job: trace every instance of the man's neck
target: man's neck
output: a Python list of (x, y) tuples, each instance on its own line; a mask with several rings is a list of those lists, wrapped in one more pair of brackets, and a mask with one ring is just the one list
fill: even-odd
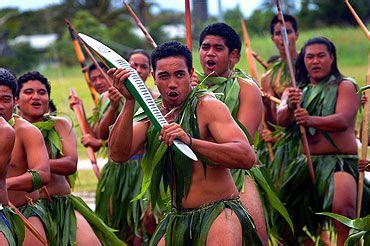
[[(298, 56), (298, 53), (295, 49), (290, 51), (290, 56), (292, 60), (296, 60)], [(280, 56), (282, 60), (287, 61), (287, 57), (285, 51), (286, 50), (278, 52), (280, 53)]]
[(35, 123), (38, 122), (43, 121), (43, 116), (45, 115), (37, 116), (32, 116), (24, 114), (21, 110), (20, 112), (20, 116), (24, 119), (31, 123)]

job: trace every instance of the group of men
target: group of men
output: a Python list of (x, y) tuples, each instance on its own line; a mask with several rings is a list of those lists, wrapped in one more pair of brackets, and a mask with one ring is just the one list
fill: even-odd
[[(106, 69), (103, 64), (98, 64), (110, 77), (110, 83), (95, 65), (89, 67), (90, 82), (101, 96), (90, 122), (89, 133), (83, 136), (80, 143), (97, 151), (108, 148), (108, 162), (103, 168), (96, 192), (96, 210), (94, 214), (81, 199), (70, 194), (77, 165), (76, 138), (71, 124), (66, 119), (50, 115), (50, 85), (47, 79), (38, 72), (29, 72), (16, 79), (7, 69), (0, 69), (0, 129), (3, 138), (0, 139), (1, 153), (1, 201), (2, 207), (0, 226), (2, 242), (21, 244), (23, 239), (21, 231), (25, 231), (25, 242), (35, 244), (40, 243), (8, 206), (9, 201), (19, 209), (37, 231), (52, 245), (87, 244), (103, 244), (158, 245), (268, 245), (274, 234), (283, 244), (312, 243), (317, 238), (328, 241), (325, 229), (330, 229), (331, 221), (315, 213), (331, 211), (351, 218), (355, 217), (358, 172), (355, 130), (356, 116), (360, 103), (355, 82), (338, 71), (335, 45), (328, 38), (316, 37), (307, 41), (299, 54), (296, 50), (298, 35), (297, 21), (291, 16), (285, 15), (290, 55), (295, 63), (298, 88), (292, 87), (282, 35), (282, 24), (276, 16), (271, 22), (271, 37), (279, 52), (279, 56), (272, 59), (259, 87), (257, 82), (234, 68), (240, 59), (241, 39), (231, 27), (223, 23), (210, 24), (201, 32), (199, 40), (199, 55), (203, 72), (194, 73), (191, 51), (179, 42), (173, 41), (162, 43), (149, 54), (142, 50), (133, 50), (127, 59), (145, 83), (151, 71), (157, 90), (150, 90), (159, 109), (169, 123), (159, 130), (150, 122), (126, 87), (125, 82), (131, 74), (127, 69)], [(316, 179), (315, 185), (310, 180), (306, 155), (302, 150), (299, 126), (305, 126)], [(252, 142), (259, 134), (264, 142), (272, 143), (276, 158), (263, 158), (257, 155)], [(195, 162), (172, 148), (174, 140), (180, 140), (191, 148), (198, 158)], [(336, 243), (342, 246), (350, 230), (333, 220), (337, 236)], [(285, 204), (289, 216), (272, 211), (275, 203)], [(83, 103), (76, 97), (71, 97), (71, 106)], [(270, 99), (272, 95), (281, 100), (280, 106)], [(263, 152), (266, 145), (258, 145), (257, 154)], [(263, 118), (267, 121), (268, 129), (261, 128)], [(294, 231), (289, 229), (289, 217), (293, 220)], [(17, 115), (13, 113), (17, 104)]]

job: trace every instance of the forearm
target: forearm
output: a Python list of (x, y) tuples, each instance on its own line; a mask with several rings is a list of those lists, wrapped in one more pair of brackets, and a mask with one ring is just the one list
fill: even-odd
[(128, 160), (130, 157), (132, 140), (133, 136), (133, 116), (134, 112), (135, 100), (126, 100), (123, 109), (117, 119), (114, 125), (110, 134), (109, 141), (110, 150), (109, 154), (113, 161), (118, 162), (122, 162)]
[(50, 159), (49, 164), (50, 162), (50, 172), (65, 176), (70, 175), (76, 172), (77, 170), (77, 160), (70, 157), (60, 157), (62, 158), (54, 159)]
[(295, 121), (294, 114), (294, 110), (289, 109), (287, 105), (286, 105), (279, 107), (277, 114), (277, 124), (280, 126), (286, 127), (290, 125)]
[(104, 140), (108, 139), (109, 135), (109, 127), (115, 123), (117, 112), (117, 108), (109, 107), (109, 108), (106, 113), (105, 113), (103, 118), (99, 123), (98, 134), (99, 132), (99, 138)]
[[(10, 190), (15, 190), (31, 192), (34, 190), (33, 187), (33, 176), (28, 172), (18, 176), (12, 177), (6, 179), (7, 189)], [(42, 186), (48, 185), (50, 177), (50, 174), (43, 171), (38, 171), (38, 172), (40, 176)]]
[(196, 139), (192, 139), (191, 149), (205, 157), (211, 161), (221, 165), (227, 168), (234, 169), (239, 169), (237, 168), (246, 169), (250, 169), (256, 162), (256, 156), (252, 147), (246, 144), (241, 144), (240, 142), (226, 143), (222, 144)]
[(331, 115), (323, 117), (317, 116), (309, 116), (309, 126), (321, 131), (332, 132), (338, 132), (347, 130), (349, 126), (348, 122), (342, 117), (341, 117), (337, 115)]

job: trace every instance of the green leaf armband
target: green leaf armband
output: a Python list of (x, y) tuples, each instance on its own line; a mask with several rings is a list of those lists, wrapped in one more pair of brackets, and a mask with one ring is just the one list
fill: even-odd
[(32, 184), (33, 186), (32, 191), (34, 191), (40, 189), (42, 186), (41, 177), (38, 171), (30, 169), (26, 171), (32, 175)]

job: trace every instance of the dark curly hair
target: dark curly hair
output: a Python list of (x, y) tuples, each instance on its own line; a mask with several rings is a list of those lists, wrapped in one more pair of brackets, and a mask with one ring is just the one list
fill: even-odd
[(151, 55), (151, 60), (153, 71), (154, 73), (156, 70), (157, 61), (164, 58), (171, 57), (184, 57), (189, 73), (190, 72), (192, 68), (192, 54), (188, 48), (180, 43), (176, 41), (171, 41), (163, 43), (153, 50), (152, 54)]
[(18, 89), (16, 95), (16, 97), (19, 97), (20, 92), (24, 84), (31, 80), (36, 80), (40, 81), (43, 85), (45, 85), (48, 95), (50, 98), (51, 88), (50, 84), (47, 78), (37, 71), (32, 71), (24, 74), (18, 78)]
[(297, 59), (295, 67), (296, 67), (296, 79), (301, 85), (309, 83), (310, 81), (309, 75), (304, 62), (304, 58), (306, 53), (306, 48), (311, 45), (317, 44), (321, 44), (325, 45), (330, 55), (332, 55), (334, 59), (331, 65), (331, 74), (335, 76), (338, 80), (342, 80), (343, 76), (339, 70), (337, 63), (336, 47), (335, 46), (330, 40), (325, 37), (320, 36), (322, 37), (315, 37), (310, 39), (306, 42), (302, 48), (300, 53)]
[(0, 68), (0, 86), (6, 86), (10, 88), (12, 92), (13, 97), (15, 98), (17, 91), (17, 80), (15, 75), (7, 69), (5, 68)]
[[(291, 23), (294, 30), (296, 33), (298, 30), (298, 24), (296, 20), (292, 15), (284, 14), (283, 13), (284, 20), (285, 22), (289, 22)], [(276, 24), (279, 22), (278, 15), (275, 15), (271, 21), (270, 24), (270, 32), (272, 36), (274, 33), (274, 29)]]
[(207, 35), (219, 36), (223, 38), (225, 40), (225, 44), (228, 48), (230, 53), (235, 49), (237, 49), (239, 54), (240, 54), (241, 48), (241, 40), (239, 36), (232, 27), (224, 23), (216, 23), (208, 25), (202, 32), (201, 32), (199, 40), (199, 46), (200, 48), (204, 40)]

